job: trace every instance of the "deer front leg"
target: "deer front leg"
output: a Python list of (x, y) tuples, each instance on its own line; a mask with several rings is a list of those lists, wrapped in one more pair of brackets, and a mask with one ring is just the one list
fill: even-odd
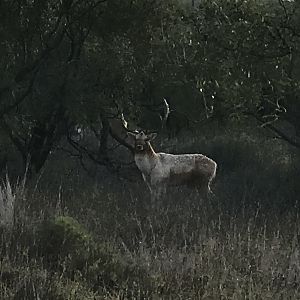
[(152, 188), (151, 186), (153, 193), (152, 191), (151, 197), (152, 207), (155, 208), (159, 208), (161, 201), (161, 200), (164, 195), (166, 191), (166, 185), (162, 182), (158, 182), (160, 183), (156, 183), (156, 185), (152, 185)]
[(158, 198), (159, 198), (159, 192), (154, 185), (151, 184), (151, 179), (146, 175), (142, 173), (142, 177), (144, 181), (150, 192), (150, 196), (151, 200), (150, 208), (154, 208)]
[(152, 192), (152, 188), (150, 184), (149, 185), (149, 181), (147, 177), (147, 176), (142, 173), (142, 177), (148, 188), (151, 194), (152, 194), (153, 190)]
[(161, 190), (160, 188), (156, 186), (157, 187), (152, 187), (151, 200), (151, 205), (152, 209), (156, 209), (158, 206), (158, 202), (159, 204), (161, 194)]

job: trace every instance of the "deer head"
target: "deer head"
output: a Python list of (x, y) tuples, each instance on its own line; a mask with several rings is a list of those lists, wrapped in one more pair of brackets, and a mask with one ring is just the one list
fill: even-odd
[(153, 151), (150, 142), (156, 138), (157, 134), (158, 133), (151, 133), (147, 134), (143, 131), (138, 131), (140, 132), (128, 132), (128, 135), (132, 137), (134, 146), (134, 151), (137, 153), (141, 153), (151, 151)]
[[(147, 152), (145, 151), (150, 150), (151, 146), (150, 142), (157, 136), (157, 132), (151, 132), (144, 130), (130, 130), (128, 127), (128, 123), (125, 119), (123, 113), (120, 113), (118, 118), (111, 121), (111, 133), (115, 139), (128, 148), (131, 148), (132, 151), (138, 153)], [(170, 112), (169, 106), (167, 101), (164, 97), (161, 105), (163, 110), (160, 117), (161, 119), (161, 130), (164, 126)]]

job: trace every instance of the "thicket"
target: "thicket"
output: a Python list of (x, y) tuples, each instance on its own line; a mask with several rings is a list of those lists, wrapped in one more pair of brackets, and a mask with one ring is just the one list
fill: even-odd
[[(1, 230), (1, 298), (8, 299), (115, 299), (175, 298), (212, 299), (223, 297), (230, 299), (248, 298), (252, 299), (285, 298), (297, 299), (299, 295), (299, 225), (298, 186), (299, 170), (294, 157), (286, 155), (292, 150), (278, 141), (261, 139), (259, 145), (253, 137), (245, 135), (244, 129), (241, 135), (236, 132), (234, 136), (218, 135), (207, 139), (181, 138), (182, 143), (166, 142), (160, 147), (168, 147), (173, 152), (192, 151), (200, 149), (220, 162), (218, 176), (213, 186), (215, 196), (205, 203), (194, 191), (182, 189), (171, 190), (162, 200), (158, 210), (149, 209), (150, 198), (141, 179), (137, 175), (135, 183), (115, 176), (95, 179), (88, 176), (85, 171), (77, 172), (79, 166), (76, 159), (62, 163), (60, 156), (50, 162), (49, 175), (45, 172), (36, 184), (28, 183), (25, 190), (20, 186), (6, 184), (1, 194), (11, 195), (15, 204), (13, 227), (8, 224)], [(53, 179), (52, 168), (56, 175), (61, 174), (60, 178)]]

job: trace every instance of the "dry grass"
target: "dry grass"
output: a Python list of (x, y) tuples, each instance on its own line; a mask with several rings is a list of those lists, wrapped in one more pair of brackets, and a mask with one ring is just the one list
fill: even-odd
[[(66, 200), (61, 194), (55, 199), (49, 199), (37, 193), (26, 192), (19, 201), (32, 201), (40, 206), (47, 205), (50, 213), (34, 211), (23, 206), (17, 212), (22, 216), (10, 230), (3, 230), (1, 236), (0, 299), (143, 299), (147, 298), (188, 299), (300, 299), (300, 258), (298, 240), (300, 224), (296, 210), (291, 209), (283, 213), (279, 211), (267, 211), (258, 206), (243, 207), (238, 211), (223, 203), (224, 199), (219, 195), (204, 204), (195, 193), (186, 197), (186, 191), (176, 191), (166, 197), (158, 210), (146, 209), (149, 196), (142, 197), (144, 190), (126, 191), (122, 194), (109, 192), (102, 188), (95, 188), (89, 192), (75, 193)], [(101, 248), (104, 244), (109, 246), (112, 256), (96, 256), (91, 252), (84, 268), (73, 263), (70, 258), (74, 253), (74, 249), (69, 249), (70, 254), (60, 258), (58, 266), (48, 265), (53, 249), (45, 250), (42, 255), (36, 250), (41, 233), (39, 229), (45, 219), (53, 219), (52, 215), (57, 213), (72, 215), (87, 228), (93, 237), (93, 242)], [(64, 207), (57, 207), (58, 197)]]
[[(59, 172), (54, 168), (54, 174), (36, 184), (29, 184), (24, 191), (23, 185), (10, 185), (8, 181), (1, 188), (2, 199), (11, 195), (15, 217), (13, 226), (2, 226), (0, 236), (0, 299), (84, 299), (281, 299), (300, 299), (300, 270), (299, 233), (300, 227), (298, 197), (299, 193), (299, 172), (294, 162), (287, 166), (267, 147), (265, 151), (261, 144), (257, 147), (251, 144), (231, 142), (224, 139), (212, 146), (207, 144), (205, 153), (213, 153), (212, 158), (220, 161), (217, 179), (214, 185), (215, 197), (205, 202), (195, 193), (180, 189), (170, 193), (163, 199), (157, 209), (148, 209), (150, 198), (142, 181), (131, 183), (105, 176), (98, 185), (84, 176), (68, 176), (72, 173), (63, 165)], [(70, 173), (64, 177), (63, 170)]]

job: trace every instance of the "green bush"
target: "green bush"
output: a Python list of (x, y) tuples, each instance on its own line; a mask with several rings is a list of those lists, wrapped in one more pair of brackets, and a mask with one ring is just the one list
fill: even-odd
[(107, 245), (103, 244), (98, 246), (93, 264), (90, 265), (87, 271), (86, 277), (88, 278), (88, 281), (93, 283), (95, 288), (104, 287), (104, 289), (121, 291), (129, 297), (134, 297), (137, 293), (146, 296), (153, 286), (152, 280), (145, 270), (134, 262), (129, 258), (114, 251)]
[(259, 207), (267, 212), (271, 210), (281, 211), (286, 211), (295, 206), (298, 198), (299, 190), (299, 171), (297, 167), (297, 160), (293, 157), (291, 149), (282, 144), (279, 140), (263, 138), (256, 133), (230, 131), (229, 133), (218, 135), (209, 139), (202, 136), (190, 139), (188, 143), (180, 143), (175, 152), (180, 153), (185, 152), (205, 154), (215, 160), (218, 164), (217, 175), (212, 186), (218, 203), (224, 212), (233, 211), (238, 214), (244, 209), (250, 211), (249, 208), (257, 209)]
[(73, 279), (79, 274), (88, 280), (94, 291), (99, 291), (103, 289), (116, 290), (130, 290), (133, 294), (136, 287), (142, 286), (145, 292), (151, 285), (151, 281), (148, 275), (141, 268), (137, 266), (127, 258), (118, 254), (118, 251), (114, 249), (108, 244), (96, 243), (92, 236), (74, 218), (67, 216), (60, 216), (42, 224), (38, 232), (38, 241), (39, 255), (42, 256), (48, 268), (54, 269), (64, 273), (67, 277)]
[(38, 248), (40, 255), (44, 257), (51, 265), (64, 262), (67, 260), (71, 264), (73, 269), (81, 269), (84, 263), (88, 258), (91, 248), (95, 247), (92, 237), (74, 218), (67, 216), (58, 216), (51, 220), (44, 222), (38, 230)]

